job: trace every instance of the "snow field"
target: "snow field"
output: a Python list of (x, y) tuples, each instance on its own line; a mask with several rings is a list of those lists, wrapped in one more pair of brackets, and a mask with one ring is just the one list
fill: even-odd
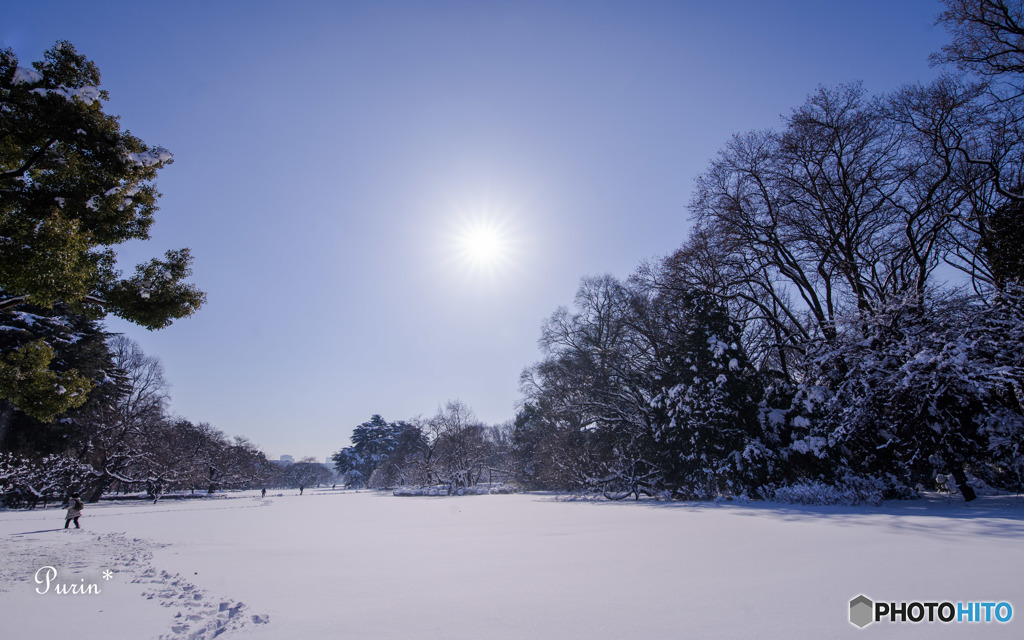
[[(0, 514), (0, 529), (5, 535), (0, 541), (0, 553), (9, 560), (0, 568), (0, 602), (12, 597), (17, 638), (49, 637), (63, 634), (73, 628), (83, 638), (146, 638), (206, 640), (251, 624), (264, 624), (267, 618), (248, 611), (244, 604), (213, 596), (184, 577), (152, 566), (152, 551), (158, 544), (118, 532), (99, 532), (105, 528), (62, 529), (64, 509), (49, 509), (44, 511), (19, 511)], [(141, 503), (129, 507), (109, 505), (87, 505), (92, 524), (103, 522), (105, 518), (122, 518), (127, 513), (136, 513)], [(57, 584), (97, 585), (98, 595), (58, 594)], [(169, 512), (168, 503), (153, 505), (146, 503), (147, 515)], [(209, 501), (202, 505), (190, 504), (192, 508), (224, 508), (224, 503)], [(47, 566), (54, 567), (57, 575), (50, 586), (45, 583)], [(104, 571), (111, 571), (109, 579), (104, 579)]]
[[(985, 497), (970, 505), (940, 498), (868, 508), (717, 504), (571, 502), (544, 495), (500, 495), (453, 497), (394, 497), (389, 494), (309, 491), (303, 496), (274, 492), (265, 500), (237, 494), (233, 499), (87, 507), (81, 532), (46, 531), (63, 524), (63, 510), (0, 512), (0, 553), (5, 557), (0, 596), (5, 622), (25, 637), (44, 637), (67, 629), (71, 618), (79, 638), (207, 638), (212, 636), (247, 638), (446, 638), (775, 638), (1020, 637), (1024, 618), (1024, 547), (1024, 502), (1018, 497)], [(874, 624), (861, 631), (847, 622), (849, 599), (861, 593), (877, 600), (1006, 600), (1016, 606), (1012, 623), (983, 625)], [(105, 591), (100, 596), (37, 595), (31, 576), (43, 563), (53, 564), (63, 575), (96, 580)], [(94, 577), (113, 563), (119, 571), (109, 583)]]

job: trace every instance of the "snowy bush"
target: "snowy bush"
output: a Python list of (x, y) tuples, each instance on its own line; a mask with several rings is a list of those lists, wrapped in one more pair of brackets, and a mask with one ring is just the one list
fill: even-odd
[(517, 488), (511, 485), (500, 484), (494, 487), (490, 487), (482, 485), (467, 487), (460, 487), (451, 489), (447, 487), (411, 487), (405, 486), (397, 488), (393, 490), (393, 495), (406, 497), (411, 496), (442, 496), (455, 495), (459, 496), (472, 495), (509, 494), (518, 492)]
[(830, 394), (820, 408), (821, 420), (811, 420), (809, 429), (795, 429), (784, 455), (828, 459), (827, 480), (849, 470), (859, 476), (886, 478), (887, 497), (895, 497), (893, 491), (931, 482), (937, 472), (951, 475), (968, 501), (974, 497), (967, 474), (1004, 488), (1020, 488), (1024, 429), (1020, 394), (1024, 371), (1024, 309), (1019, 291), (994, 301), (957, 295), (910, 297), (872, 311), (845, 318), (837, 340), (822, 341), (808, 350), (817, 368), (816, 379), (808, 383), (828, 388)]
[(85, 481), (96, 474), (92, 467), (67, 456), (52, 455), (36, 460), (31, 460), (8, 453), (0, 453), (0, 491), (5, 506), (19, 506), (26, 504), (33, 508), (41, 499), (44, 504), (49, 500), (61, 500), (74, 491), (80, 490)]
[(879, 506), (883, 501), (883, 491), (879, 485), (867, 482), (841, 484), (836, 486), (817, 481), (808, 481), (781, 487), (761, 489), (766, 499), (784, 504), (825, 505), (866, 505)]
[(509, 494), (518, 493), (519, 490), (516, 486), (512, 485), (499, 484), (499, 485), (489, 488), (488, 492), (491, 494)]
[(424, 489), (420, 488), (408, 487), (399, 487), (393, 490), (393, 496), (424, 496)]
[[(1005, 492), (991, 486), (981, 479), (973, 476), (968, 476), (968, 483), (974, 491), (976, 495), (981, 496), (999, 495)], [(951, 495), (955, 496), (961, 493), (954, 478), (944, 474), (937, 474), (935, 478), (935, 484), (940, 491), (947, 492)]]
[(393, 490), (393, 495), (398, 496), (445, 496), (449, 495), (449, 489), (446, 487), (400, 487)]

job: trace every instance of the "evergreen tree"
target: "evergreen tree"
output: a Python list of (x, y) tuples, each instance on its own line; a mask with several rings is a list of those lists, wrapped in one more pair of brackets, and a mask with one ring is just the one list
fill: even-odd
[(756, 375), (741, 345), (740, 327), (731, 320), (724, 306), (708, 293), (696, 291), (669, 292), (663, 294), (665, 338), (660, 350), (660, 365), (652, 377), (656, 385), (651, 402), (654, 444), (663, 484), (676, 495), (688, 498), (709, 499), (725, 494), (743, 493), (756, 484), (758, 471), (764, 463), (765, 450), (758, 440), (757, 401), (760, 395)]
[[(191, 258), (188, 249), (167, 252), (164, 257), (138, 266), (132, 276), (124, 277), (116, 270), (114, 246), (132, 239), (147, 239), (154, 218), (158, 194), (153, 182), (159, 169), (173, 161), (170, 152), (160, 147), (151, 147), (121, 128), (117, 117), (102, 111), (109, 94), (100, 88), (100, 74), (95, 64), (76, 52), (71, 43), (59, 42), (30, 68), (19, 66), (13, 50), (0, 51), (0, 312), (28, 304), (47, 308), (60, 303), (97, 316), (108, 312), (151, 329), (165, 327), (175, 319), (190, 315), (202, 305), (206, 295), (184, 280), (190, 275)], [(55, 345), (33, 340), (0, 357), (0, 396), (44, 420), (76, 405), (86, 390), (84, 380), (54, 363)]]
[[(31, 455), (62, 453), (79, 444), (83, 436), (83, 423), (98, 404), (105, 402), (117, 392), (116, 374), (106, 342), (108, 337), (98, 323), (81, 314), (71, 313), (65, 305), (58, 305), (53, 309), (23, 305), (17, 309), (0, 312), (0, 351), (8, 366), (0, 368), (0, 378), (15, 399), (0, 399), (0, 449)], [(47, 369), (33, 371), (19, 366), (17, 356), (26, 352), (25, 347), (46, 352), (49, 360)], [(70, 409), (58, 422), (54, 420), (57, 414)], [(57, 394), (52, 394), (52, 385), (56, 385)]]
[(983, 236), (983, 248), (990, 264), (994, 281), (1002, 288), (1009, 286), (1024, 287), (1024, 199), (1020, 200), (1010, 200), (987, 216), (984, 221), (987, 233)]
[(355, 486), (361, 486), (367, 482), (375, 469), (386, 461), (400, 444), (403, 432), (408, 425), (402, 422), (389, 423), (376, 413), (367, 421), (354, 428), (351, 438), (352, 446), (344, 448), (333, 455), (332, 460), (338, 473), (346, 476), (348, 483)]

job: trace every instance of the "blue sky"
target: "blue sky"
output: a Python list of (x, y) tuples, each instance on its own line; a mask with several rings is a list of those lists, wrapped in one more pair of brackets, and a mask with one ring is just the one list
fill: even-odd
[[(861, 80), (875, 94), (936, 76), (927, 59), (948, 37), (933, 21), (942, 7), (932, 0), (667, 2), (255, 2), (36, 2), (7, 3), (0, 29), (0, 46), (13, 48), (23, 65), (63, 38), (98, 64), (111, 99), (106, 109), (145, 142), (170, 148), (176, 161), (159, 174), (160, 209), (150, 242), (124, 245), (119, 251), (124, 268), (172, 248), (191, 247), (195, 258), (194, 280), (210, 298), (199, 314), (153, 334), (111, 318), (107, 327), (129, 335), (164, 362), (177, 414), (253, 440), (269, 454), (324, 457), (346, 445), (352, 428), (376, 412), (391, 420), (432, 415), (446, 399), (462, 399), (488, 424), (514, 418), (519, 372), (537, 358), (540, 323), (560, 305), (570, 304), (581, 276), (608, 272), (624, 278), (643, 260), (665, 255), (681, 244), (689, 227), (686, 208), (693, 180), (733, 133), (773, 127), (818, 86)], [(460, 259), (460, 238), (468, 225), (479, 220), (501, 228), (504, 261), (483, 273)]]

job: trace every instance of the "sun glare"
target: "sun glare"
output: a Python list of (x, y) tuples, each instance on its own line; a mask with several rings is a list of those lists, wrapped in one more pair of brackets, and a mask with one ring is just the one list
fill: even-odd
[(504, 250), (501, 234), (495, 227), (482, 224), (476, 224), (464, 230), (459, 240), (465, 258), (470, 262), (481, 267), (486, 267), (499, 260)]
[(515, 246), (515, 237), (508, 225), (501, 222), (498, 217), (481, 215), (463, 219), (454, 230), (452, 247), (457, 269), (464, 275), (476, 278), (494, 279), (507, 271), (512, 265)]

